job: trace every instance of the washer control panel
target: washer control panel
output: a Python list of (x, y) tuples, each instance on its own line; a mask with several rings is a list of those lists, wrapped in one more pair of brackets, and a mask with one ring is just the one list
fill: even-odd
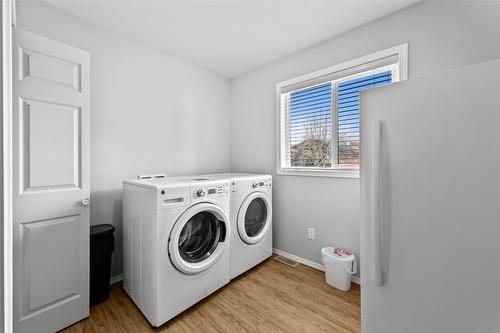
[(204, 186), (195, 188), (193, 192), (193, 197), (197, 198), (201, 198), (206, 196), (217, 195), (221, 196), (227, 193), (227, 189), (226, 185), (218, 185), (212, 186), (208, 185), (210, 186)]

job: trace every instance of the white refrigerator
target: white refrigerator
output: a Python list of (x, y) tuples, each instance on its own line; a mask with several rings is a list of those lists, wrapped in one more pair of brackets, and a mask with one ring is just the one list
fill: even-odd
[(361, 309), (362, 333), (500, 333), (500, 60), (435, 74), (362, 92), (361, 121), (361, 199), (362, 205), (361, 242)]

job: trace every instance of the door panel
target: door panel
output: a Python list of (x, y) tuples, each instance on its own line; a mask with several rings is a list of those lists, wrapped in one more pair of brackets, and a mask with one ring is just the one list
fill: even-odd
[(62, 60), (53, 56), (36, 52), (22, 48), (20, 51), (20, 56), (22, 60), (20, 63), (20, 79), (26, 79), (30, 78), (50, 81), (54, 83), (60, 84), (74, 90), (80, 91), (81, 75), (81, 66), (77, 63)]
[(80, 129), (81, 125), (80, 116), (80, 108), (76, 106), (70, 106), (36, 101), (22, 100), (23, 111), (21, 115), (20, 134), (23, 138), (23, 144), (22, 148), (25, 158), (22, 168), (27, 178), (22, 180), (24, 184), (24, 190), (37, 190), (54, 187), (79, 187), (80, 175)]
[(16, 28), (14, 34), (13, 71), (13, 178), (14, 226), (13, 230), (14, 250), (14, 320), (16, 332), (54, 332), (88, 316), (89, 254), (89, 206), (81, 203), (89, 194), (89, 53), (72, 47)]
[[(79, 232), (79, 216), (70, 217), (30, 223), (22, 224), (23, 250), (24, 263), (23, 272), (27, 288), (23, 290), (27, 301), (24, 316), (46, 305), (80, 293), (79, 286), (75, 282), (80, 278), (74, 275), (78, 270), (80, 263), (79, 249), (81, 245), (78, 238)], [(50, 258), (49, 262), (46, 258)]]

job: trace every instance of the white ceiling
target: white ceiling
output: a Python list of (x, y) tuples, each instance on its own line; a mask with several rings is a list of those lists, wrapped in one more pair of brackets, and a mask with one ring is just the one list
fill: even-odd
[(177, 56), (225, 77), (231, 78), (342, 33), (346, 31), (415, 3), (417, 0), (289, 0), (255, 0), (251, 1), (231, 0), (220, 1), (206, 0), (79, 0), (44, 0), (57, 7), (92, 22)]

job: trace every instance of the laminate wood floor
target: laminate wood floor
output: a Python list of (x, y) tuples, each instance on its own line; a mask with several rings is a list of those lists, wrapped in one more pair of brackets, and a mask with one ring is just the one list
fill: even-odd
[(269, 259), (260, 265), (232, 281), (227, 285), (204, 300), (193, 306), (159, 328), (153, 328), (124, 292), (119, 283), (112, 286), (109, 300), (91, 308), (90, 317), (62, 331), (66, 333), (89, 333), (168, 332), (337, 332), (360, 332), (360, 287), (354, 283), (350, 292), (341, 292), (327, 285), (324, 278), (324, 273), (303, 265), (292, 268), (273, 260)]

